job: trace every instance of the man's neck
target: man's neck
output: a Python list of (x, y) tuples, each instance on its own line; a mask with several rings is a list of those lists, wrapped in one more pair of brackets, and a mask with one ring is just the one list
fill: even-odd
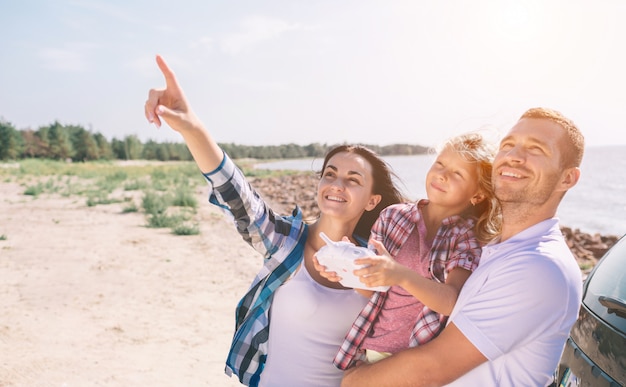
[(547, 208), (534, 205), (530, 206), (524, 206), (517, 203), (502, 203), (502, 232), (500, 237), (500, 241), (503, 242), (526, 229), (543, 221), (551, 218), (555, 216), (556, 211)]

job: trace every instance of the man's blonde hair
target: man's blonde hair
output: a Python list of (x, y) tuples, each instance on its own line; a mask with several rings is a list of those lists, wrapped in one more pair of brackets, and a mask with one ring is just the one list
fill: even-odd
[(559, 112), (552, 109), (539, 107), (537, 108), (532, 108), (523, 113), (520, 119), (525, 118), (535, 118), (546, 119), (558, 124), (566, 131), (566, 138), (568, 139), (570, 147), (567, 149), (562, 149), (561, 165), (565, 168), (575, 167), (579, 167), (582, 161), (584, 150), (584, 138), (579, 128), (575, 125), (573, 121), (569, 119)]

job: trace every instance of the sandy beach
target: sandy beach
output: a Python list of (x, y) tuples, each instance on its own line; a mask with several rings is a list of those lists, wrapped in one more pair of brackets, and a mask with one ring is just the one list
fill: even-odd
[(15, 183), (0, 183), (0, 192), (0, 258), (0, 387), (152, 386), (239, 386), (238, 380), (224, 375), (223, 368), (234, 326), (234, 307), (247, 288), (262, 258), (243, 242), (225, 217), (206, 202), (206, 192), (198, 189), (200, 236), (175, 236), (167, 229), (145, 228), (146, 220), (142, 213), (122, 213), (120, 204), (86, 207), (84, 198), (62, 198), (43, 195), (37, 198), (23, 195), (24, 188)]

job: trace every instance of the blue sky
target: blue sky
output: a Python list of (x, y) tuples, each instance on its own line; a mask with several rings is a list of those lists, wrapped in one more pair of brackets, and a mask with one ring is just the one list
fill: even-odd
[(626, 3), (622, 0), (461, 1), (333, 0), (202, 1), (0, 0), (0, 116), (20, 129), (34, 128), (55, 122), (81, 125), (110, 138), (136, 134), (143, 140), (182, 141), (177, 133), (147, 125), (142, 110), (149, 88), (164, 85), (153, 59), (160, 52), (175, 70), (193, 106), (218, 141), (254, 145), (356, 142), (385, 145), (395, 143), (434, 145), (457, 133), (487, 127), (500, 133), (508, 129), (528, 107), (547, 106), (562, 111), (581, 127), (589, 145), (626, 145), (626, 50)]

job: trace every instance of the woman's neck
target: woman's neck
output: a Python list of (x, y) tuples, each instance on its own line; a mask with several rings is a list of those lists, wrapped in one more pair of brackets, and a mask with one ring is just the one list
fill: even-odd
[(356, 243), (353, 237), (354, 227), (350, 227), (344, 224), (340, 225), (337, 225), (330, 222), (325, 222), (320, 219), (309, 227), (309, 232), (308, 239), (309, 245), (313, 247), (317, 250), (326, 245), (319, 235), (323, 231), (332, 241), (341, 241), (344, 237), (348, 237), (352, 243)]
[[(332, 241), (340, 241), (345, 236), (349, 236), (351, 241), (354, 243), (351, 230), (347, 229), (343, 231), (339, 228), (326, 227), (319, 221), (309, 226), (309, 231), (305, 245), (304, 258), (304, 264), (305, 268), (316, 282), (330, 288), (341, 289), (345, 288), (338, 282), (332, 282), (322, 276), (315, 268), (313, 261), (314, 256), (322, 247), (326, 246), (326, 242), (319, 236), (319, 232), (324, 232)], [(348, 235), (344, 234), (348, 232), (350, 233)]]

